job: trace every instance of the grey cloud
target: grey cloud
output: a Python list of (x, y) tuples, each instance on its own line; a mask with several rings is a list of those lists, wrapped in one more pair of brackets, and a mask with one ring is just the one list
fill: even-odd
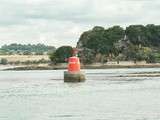
[[(130, 0), (124, 0), (120, 1), (114, 0), (112, 2), (105, 0), (101, 0), (102, 2), (97, 1), (99, 0), (79, 0), (79, 2), (74, 2), (71, 0), (68, 1), (70, 2), (66, 2), (66, 0), (61, 0), (59, 3), (59, 0), (48, 1), (44, 2), (45, 1), (35, 4), (28, 4), (25, 2), (20, 2), (20, 0), (19, 1), (14, 3), (14, 2), (8, 3), (6, 1), (4, 6), (8, 6), (8, 13), (10, 13), (6, 15), (2, 13), (3, 17), (1, 21), (0, 19), (0, 23), (5, 24), (13, 24), (17, 24), (18, 23), (23, 24), (27, 22), (27, 21), (31, 19), (35, 20), (40, 19), (44, 19), (48, 20), (48, 19), (64, 21), (69, 21), (81, 23), (82, 21), (83, 25), (86, 21), (87, 25), (90, 22), (101, 22), (106, 21), (110, 23), (113, 21), (114, 22), (119, 22), (131, 21), (131, 23), (134, 19), (137, 19), (137, 16), (140, 17), (145, 15), (145, 13), (160, 9), (159, 6), (158, 1), (154, 0), (155, 1), (143, 0), (136, 1)], [(156, 8), (153, 7), (156, 6)]]
[(160, 10), (160, 4), (159, 0), (111, 0), (113, 1), (107, 0), (11, 0), (13, 1), (7, 0), (0, 0), (0, 40), (1, 44), (13, 42), (30, 42), (34, 43), (39, 42), (43, 39), (46, 39), (45, 43), (52, 44), (57, 44), (57, 46), (64, 44), (75, 44), (78, 38), (83, 31), (90, 29), (95, 25), (111, 26), (112, 25), (121, 25), (125, 26), (131, 24), (143, 24), (152, 23), (159, 24), (159, 20), (160, 16), (159, 12)]

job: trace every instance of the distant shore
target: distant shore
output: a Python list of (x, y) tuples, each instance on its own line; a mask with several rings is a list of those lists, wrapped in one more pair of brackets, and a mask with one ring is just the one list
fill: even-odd
[[(50, 65), (47, 64), (43, 64), (39, 65), (31, 65), (15, 66), (11, 65), (13, 66), (6, 65), (8, 66), (0, 66), (1, 70), (18, 70), (16, 71), (23, 70), (56, 70), (63, 69), (67, 69), (67, 64)], [(117, 65), (119, 64), (114, 65), (98, 64), (82, 65), (81, 68), (84, 69), (107, 69), (116, 68), (114, 69), (119, 68), (160, 68), (160, 64), (158, 63), (156, 64), (139, 64), (123, 65), (121, 64)]]
[[(6, 59), (7, 61), (6, 65), (4, 65), (0, 64), (0, 70), (35, 70), (52, 70), (63, 69), (67, 69), (67, 63), (63, 63), (54, 65), (55, 64), (50, 64), (50, 60), (48, 56), (49, 55), (4, 55), (6, 56), (1, 55), (0, 58), (1, 59)], [(119, 61), (119, 63), (116, 62), (118, 61), (109, 61), (106, 63), (95, 63), (84, 65), (81, 62), (81, 68), (84, 69), (100, 69), (121, 68), (160, 68), (160, 63), (151, 63), (149, 64), (145, 62), (147, 61), (137, 61), (136, 63), (133, 61)]]

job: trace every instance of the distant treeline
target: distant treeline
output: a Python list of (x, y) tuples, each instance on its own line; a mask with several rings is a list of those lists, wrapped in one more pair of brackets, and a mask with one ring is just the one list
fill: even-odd
[(53, 46), (49, 46), (42, 44), (28, 44), (26, 45), (14, 43), (13, 44), (7, 45), (3, 45), (0, 49), (0, 54), (3, 55), (19, 54), (28, 55), (34, 54), (38, 55), (47, 54), (48, 52), (52, 52), (55, 51), (55, 47)]

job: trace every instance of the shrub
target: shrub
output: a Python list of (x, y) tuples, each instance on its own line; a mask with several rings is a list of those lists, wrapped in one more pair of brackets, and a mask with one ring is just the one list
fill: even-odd
[(3, 66), (4, 65), (8, 64), (8, 60), (4, 58), (2, 58), (0, 62)]
[(71, 46), (63, 46), (61, 47), (60, 47), (54, 52), (49, 55), (50, 59), (53, 63), (62, 63), (66, 62), (66, 59), (72, 56), (72, 52), (73, 50)]

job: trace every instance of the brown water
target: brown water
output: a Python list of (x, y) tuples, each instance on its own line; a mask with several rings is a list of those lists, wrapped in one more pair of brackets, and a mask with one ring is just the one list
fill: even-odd
[(0, 71), (0, 120), (160, 120), (160, 77), (116, 77), (118, 76), (125, 75), (129, 73), (146, 72), (160, 71), (160, 69), (154, 68), (156, 69), (144, 69), (141, 68), (137, 69), (118, 69), (96, 70), (86, 70), (87, 81), (83, 83), (73, 84), (63, 83), (63, 71), (9, 71)]

